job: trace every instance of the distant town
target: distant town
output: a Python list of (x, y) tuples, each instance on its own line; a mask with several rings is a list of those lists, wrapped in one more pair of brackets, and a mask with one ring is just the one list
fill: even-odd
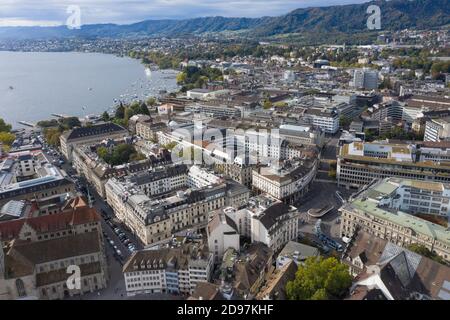
[(283, 39), (245, 39), (235, 36), (162, 37), (26, 40), (0, 41), (0, 51), (97, 52), (139, 59), (147, 68), (176, 70), (179, 91), (132, 101), (118, 101), (115, 110), (84, 117), (60, 114), (42, 116), (42, 121), (16, 128), (0, 119), (0, 300), (111, 300), (450, 300), (450, 64), (449, 29), (380, 31), (370, 44), (329, 44), (307, 45)]

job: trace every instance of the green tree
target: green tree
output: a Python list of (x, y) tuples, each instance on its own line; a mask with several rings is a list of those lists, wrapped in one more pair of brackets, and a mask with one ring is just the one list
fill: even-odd
[(0, 132), (10, 132), (12, 128), (11, 124), (9, 124), (5, 123), (4, 119), (0, 118)]
[(121, 102), (120, 104), (117, 108), (115, 112), (115, 118), (119, 119), (123, 119), (125, 115), (125, 108)]
[(406, 248), (409, 250), (423, 256), (442, 264), (447, 264), (445, 260), (441, 257), (435, 253), (428, 249), (428, 248), (421, 244), (411, 244)]
[(0, 141), (2, 144), (7, 146), (11, 146), (15, 139), (15, 135), (8, 132), (0, 132)]
[(161, 146), (163, 147), (163, 148), (171, 151), (172, 150), (177, 146), (177, 143), (174, 141), (171, 142), (167, 144)]
[(188, 75), (184, 72), (179, 73), (176, 77), (176, 80), (178, 84), (182, 84), (186, 82), (187, 76)]
[(281, 101), (276, 103), (273, 105), (277, 108), (281, 108), (286, 107), (289, 105), (285, 102)]
[(334, 257), (327, 258), (319, 257), (311, 257), (306, 260), (305, 265), (300, 265), (297, 272), (294, 280), (289, 282), (286, 287), (287, 295), (290, 300), (322, 300), (342, 297), (350, 287), (352, 282), (352, 278), (350, 274), (347, 266), (341, 263)]
[(102, 146), (98, 148), (97, 147), (97, 152), (98, 156), (104, 160), (106, 159), (109, 154), (109, 152), (107, 148), (103, 146)]
[(110, 121), (110, 117), (107, 111), (103, 112), (102, 116), (102, 120), (106, 122)]
[(156, 103), (156, 98), (154, 97), (149, 97), (146, 102), (147, 106), (154, 106)]
[(142, 102), (139, 107), (137, 111), (137, 114), (150, 115), (150, 113), (146, 103), (144, 102)]
[(75, 127), (81, 127), (81, 123), (78, 117), (68, 117), (60, 120), (60, 125), (62, 126), (63, 130), (67, 130), (71, 129)]
[(127, 107), (126, 109), (125, 107), (124, 118), (125, 120), (129, 120), (133, 115), (134, 114), (132, 109), (131, 107)]
[(45, 128), (43, 134), (44, 132), (44, 137), (48, 144), (49, 144), (53, 146), (59, 146), (60, 144), (60, 137), (62, 133), (63, 132), (59, 129), (61, 128)]
[(272, 101), (271, 103), (269, 99), (266, 99), (263, 103), (263, 108), (266, 109), (271, 109), (273, 106)]

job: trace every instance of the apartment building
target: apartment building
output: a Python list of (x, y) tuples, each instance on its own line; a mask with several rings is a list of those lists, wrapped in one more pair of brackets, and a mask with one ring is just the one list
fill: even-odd
[(172, 234), (176, 232), (188, 229), (200, 230), (206, 227), (208, 220), (208, 215), (210, 211), (218, 209), (224, 206), (226, 202), (226, 193), (227, 189), (226, 184), (211, 186), (202, 189), (194, 190), (179, 191), (174, 195), (170, 194), (165, 197), (157, 199), (150, 198), (134, 186), (129, 184), (124, 183), (116, 179), (110, 179), (105, 186), (107, 202), (113, 209), (118, 219), (125, 223), (140, 239), (146, 245), (154, 245), (158, 243), (164, 242), (171, 238)]
[(247, 248), (238, 254), (234, 249), (230, 248), (225, 252), (222, 263), (220, 267), (220, 279), (223, 283), (222, 287), (222, 291), (225, 297), (238, 297), (247, 300), (252, 300), (259, 293), (265, 282), (274, 269), (273, 264), (273, 251), (263, 243), (258, 242), (254, 242)]
[(181, 246), (173, 248), (163, 248), (156, 250), (143, 250), (133, 253), (124, 265), (123, 272), (127, 294), (129, 296), (133, 296), (137, 294), (160, 293), (180, 294), (189, 295), (193, 293), (198, 283), (208, 282), (210, 280), (213, 267), (213, 254), (209, 252), (205, 245), (187, 244), (182, 244)]
[(347, 187), (357, 188), (370, 183), (375, 179), (390, 177), (395, 177), (409, 179), (441, 182), (445, 183), (450, 181), (450, 164), (446, 158), (448, 155), (448, 148), (442, 149), (443, 145), (441, 144), (420, 143), (416, 144), (396, 144), (385, 142), (375, 142), (371, 143), (355, 142), (341, 146), (337, 162), (337, 177), (338, 185)]
[(301, 198), (307, 192), (315, 177), (317, 172), (318, 163), (317, 158), (294, 161), (290, 161), (286, 160), (279, 165), (277, 164), (265, 167), (258, 167), (253, 170), (252, 183), (253, 190), (257, 192), (263, 192), (268, 194), (277, 199), (289, 204), (293, 204)]
[[(355, 233), (361, 231), (366, 232), (374, 236), (391, 242), (401, 247), (406, 247), (411, 244), (417, 243), (423, 245), (440, 256), (445, 260), (450, 261), (450, 229), (433, 223), (408, 213), (399, 210), (402, 208), (396, 196), (392, 198), (392, 194), (398, 187), (389, 180), (380, 180), (364, 188), (353, 197), (339, 209), (341, 213), (341, 227), (340, 232), (342, 237), (352, 238)], [(406, 203), (402, 206), (407, 206), (411, 209), (410, 203)]]
[(162, 122), (153, 123), (151, 122), (137, 122), (136, 125), (136, 135), (143, 138), (143, 139), (155, 141), (157, 140), (157, 132), (162, 131), (164, 131), (168, 129), (166, 124)]
[(213, 213), (212, 217), (208, 223), (207, 232), (208, 245), (209, 249), (214, 255), (214, 262), (218, 263), (222, 260), (224, 252), (229, 248), (232, 248), (239, 252), (240, 248), (240, 235), (237, 226), (234, 221), (221, 210), (219, 210)]
[(188, 167), (182, 163), (178, 165), (174, 165), (154, 168), (150, 171), (145, 171), (127, 176), (126, 180), (133, 184), (147, 195), (150, 197), (167, 193), (186, 187), (188, 176)]
[(211, 170), (194, 165), (189, 170), (187, 179), (187, 183), (188, 187), (193, 188), (203, 188), (212, 185), (222, 183), (224, 179), (217, 175)]
[(218, 173), (223, 175), (224, 177), (229, 178), (247, 187), (251, 188), (252, 182), (252, 178), (253, 166), (245, 164), (243, 161), (239, 162), (235, 161), (234, 163), (228, 163), (218, 162), (214, 164), (214, 171)]
[(75, 147), (72, 152), (73, 166), (77, 172), (85, 177), (87, 181), (93, 185), (99, 195), (104, 198), (106, 197), (105, 190), (105, 185), (108, 180), (112, 178), (118, 178), (143, 172), (143, 173), (153, 169), (155, 167), (163, 165), (171, 164), (171, 158), (170, 153), (163, 152), (157, 156), (152, 155), (143, 160), (127, 163), (122, 165), (112, 166), (100, 159), (96, 152), (92, 151), (92, 147), (96, 148), (99, 145), (81, 145)]
[(439, 142), (443, 140), (448, 140), (450, 137), (450, 117), (444, 117), (446, 118), (431, 119), (426, 121), (425, 128), (424, 141)]
[(287, 205), (271, 197), (265, 196), (258, 196), (250, 199), (246, 207), (241, 209), (226, 207), (223, 211), (227, 216), (233, 220), (240, 235), (250, 239), (253, 242), (262, 242), (275, 252), (279, 251), (288, 242), (297, 239), (298, 235), (298, 219), (299, 215), (298, 211), (295, 207)]
[(309, 119), (312, 125), (317, 127), (321, 129), (326, 133), (331, 134), (335, 134), (339, 129), (339, 114), (336, 108), (318, 108), (314, 107), (307, 110), (305, 114), (305, 118)]

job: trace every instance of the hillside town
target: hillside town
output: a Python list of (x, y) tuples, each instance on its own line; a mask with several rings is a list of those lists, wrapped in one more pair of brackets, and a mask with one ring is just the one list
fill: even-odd
[[(115, 111), (87, 118), (64, 116), (20, 129), (4, 128), (11, 139), (0, 144), (0, 299), (54, 299), (273, 300), (450, 300), (450, 56), (448, 31), (405, 31), (379, 35), (376, 45), (328, 45), (301, 47), (261, 42), (255, 44), (254, 52), (238, 52), (208, 58), (199, 55), (222, 43), (211, 39), (176, 40), (172, 39), (132, 40), (91, 40), (66, 40), (59, 42), (8, 42), (0, 48), (25, 50), (29, 47), (95, 51), (131, 56), (154, 68), (162, 68), (161, 53), (178, 73), (179, 91), (131, 103), (119, 102)], [(71, 265), (80, 270), (79, 286), (70, 286)], [(194, 47), (200, 57), (180, 59), (178, 52)], [(305, 289), (310, 276), (317, 282)]]

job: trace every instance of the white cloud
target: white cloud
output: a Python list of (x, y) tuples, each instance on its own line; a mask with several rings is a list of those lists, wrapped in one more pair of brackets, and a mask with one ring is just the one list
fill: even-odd
[(97, 0), (0, 0), (0, 20), (3, 26), (9, 22), (16, 25), (22, 21), (28, 25), (34, 22), (42, 24), (57, 22), (61, 25), (67, 18), (66, 8), (70, 5), (79, 5), (82, 11), (82, 24), (103, 23), (129, 23), (149, 19), (179, 19), (203, 16), (215, 16), (219, 15), (231, 17), (253, 17), (281, 15), (300, 7), (346, 4), (365, 2), (369, 0), (98, 0)]
[(11, 27), (20, 26), (30, 27), (37, 26), (57, 26), (61, 25), (61, 21), (43, 20), (32, 20), (17, 17), (13, 18), (0, 18), (0, 27), (4, 27), (7, 26)]

